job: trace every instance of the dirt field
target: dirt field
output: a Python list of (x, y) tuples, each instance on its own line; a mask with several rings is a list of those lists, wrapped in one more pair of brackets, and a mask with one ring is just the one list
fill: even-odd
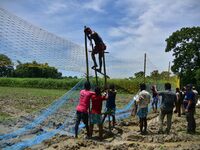
[[(106, 122), (104, 126), (104, 131), (103, 140), (101, 141), (98, 140), (98, 133), (96, 127), (92, 139), (85, 139), (85, 132), (83, 129), (81, 132), (78, 139), (74, 139), (74, 137), (63, 135), (57, 135), (50, 139), (42, 142), (41, 144), (32, 146), (32, 147), (26, 149), (39, 150), (37, 149), (44, 150), (42, 149), (51, 150), (79, 150), (77, 149), (86, 150), (90, 149), (95, 150), (101, 150), (105, 149), (116, 150), (126, 150), (130, 149), (141, 150), (181, 150), (200, 150), (200, 108), (197, 108), (195, 117), (197, 125), (196, 133), (195, 135), (187, 134), (186, 131), (186, 121), (185, 116), (177, 117), (177, 113), (173, 115), (173, 120), (171, 132), (169, 135), (165, 134), (158, 134), (158, 114), (153, 113), (149, 114), (148, 119), (148, 135), (140, 135), (139, 130), (137, 117), (130, 117), (124, 120), (118, 121), (116, 126), (110, 133)], [(1, 117), (5, 119), (1, 119), (0, 126), (0, 133), (7, 133), (11, 132), (14, 128), (18, 128), (22, 127), (29, 122), (34, 119), (34, 113), (28, 113), (31, 111), (28, 111), (15, 106), (20, 106), (22, 100), (26, 99), (26, 103), (23, 101), (24, 105), (28, 106), (33, 99), (38, 99), (39, 100), (36, 106), (40, 106), (41, 101), (39, 98), (43, 95), (43, 100), (46, 95), (50, 96), (49, 92), (43, 94), (37, 91), (30, 96), (29, 92), (24, 92), (24, 89), (19, 90), (23, 92), (16, 91), (19, 93), (26, 93), (19, 96), (13, 92), (13, 95), (7, 94), (11, 92), (4, 88), (4, 92), (2, 92), (0, 100), (1, 107), (0, 112)], [(132, 95), (119, 94), (117, 99), (126, 99), (123, 101), (117, 102), (117, 106), (121, 107), (128, 103), (128, 102), (132, 97)], [(54, 95), (48, 98), (47, 97), (44, 105), (47, 105), (46, 102), (50, 103), (50, 100), (54, 98), (55, 94), (56, 96), (61, 95), (63, 91), (57, 94), (50, 92)], [(12, 142), (16, 143), (21, 141), (23, 139), (15, 138)], [(27, 109), (30, 110), (37, 110), (41, 107), (39, 107)], [(59, 119), (57, 118), (55, 123), (59, 123)], [(25, 138), (28, 137), (30, 136), (25, 134)], [(30, 97), (35, 97), (32, 99), (28, 100)], [(14, 118), (14, 120), (7, 119), (8, 118)]]
[(196, 135), (186, 134), (186, 121), (185, 116), (177, 117), (177, 113), (173, 115), (173, 120), (171, 132), (169, 135), (165, 134), (158, 134), (158, 114), (150, 114), (148, 122), (148, 135), (142, 135), (137, 131), (139, 130), (137, 118), (131, 117), (127, 119), (122, 121), (118, 121), (116, 127), (112, 129), (110, 133), (107, 127), (107, 124), (105, 124), (104, 131), (103, 141), (98, 141), (97, 138), (98, 134), (97, 130), (95, 130), (93, 138), (89, 140), (84, 138), (85, 134), (84, 131), (81, 132), (78, 139), (71, 137), (63, 135), (58, 135), (49, 140), (43, 142), (42, 144), (34, 146), (27, 149), (32, 149), (37, 150), (35, 149), (58, 150), (79, 150), (77, 149), (86, 150), (90, 149), (93, 150), (101, 150), (105, 149), (109, 150), (139, 150), (137, 149), (144, 150), (200, 150), (200, 108), (197, 108), (197, 112), (195, 116), (197, 125)]

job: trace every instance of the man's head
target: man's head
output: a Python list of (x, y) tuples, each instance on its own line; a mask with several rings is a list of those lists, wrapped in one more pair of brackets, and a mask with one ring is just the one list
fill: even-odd
[(183, 93), (184, 92), (186, 91), (186, 87), (184, 86), (182, 89)]
[(110, 90), (115, 90), (115, 85), (114, 84), (110, 84), (109, 87)]
[(191, 91), (192, 89), (192, 84), (187, 84), (186, 87), (186, 91)]
[(176, 92), (180, 92), (180, 89), (178, 88), (176, 88)]
[(84, 84), (84, 89), (86, 90), (90, 90), (91, 88), (90, 82), (86, 81)]
[(140, 90), (143, 91), (141, 90), (146, 90), (146, 84), (142, 83), (141, 85), (140, 83)]
[(165, 90), (171, 90), (171, 84), (169, 83), (165, 83)]
[(92, 32), (92, 30), (88, 27), (84, 29), (84, 32), (87, 34), (91, 34)]
[(101, 95), (101, 88), (97, 86), (95, 89), (96, 96), (97, 94), (98, 96)]
[(152, 91), (156, 90), (156, 85), (152, 85), (151, 90), (154, 90)]

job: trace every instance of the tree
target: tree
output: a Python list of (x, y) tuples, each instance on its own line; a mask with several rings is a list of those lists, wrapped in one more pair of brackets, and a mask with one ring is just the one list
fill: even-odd
[(137, 78), (145, 77), (144, 76), (144, 72), (142, 71), (138, 71), (140, 72), (137, 72), (133, 75)]
[(14, 69), (13, 66), (13, 64), (10, 58), (7, 56), (3, 54), (0, 54), (0, 77), (7, 77), (11, 76)]
[(160, 73), (160, 77), (163, 79), (168, 79), (170, 77), (170, 73), (167, 71), (163, 71)]
[(200, 91), (200, 70), (199, 68), (196, 72), (195, 78), (197, 82), (197, 87)]
[[(165, 52), (169, 52), (171, 51), (173, 52), (173, 56), (175, 57), (173, 61), (173, 65), (171, 68), (171, 69), (174, 73), (179, 75), (181, 78), (181, 82), (182, 84), (193, 83), (195, 84), (196, 82), (195, 76), (196, 72), (196, 70), (200, 69), (200, 27), (190, 27), (192, 28), (186, 27), (188, 28), (182, 28), (182, 29), (175, 32), (166, 39), (167, 45), (165, 49)], [(186, 78), (187, 80), (187, 81), (185, 80)], [(189, 82), (188, 80), (189, 78)]]
[(20, 62), (16, 67), (15, 72), (14, 70), (14, 75), (17, 77), (33, 77), (37, 78), (41, 77), (48, 78), (61, 78), (62, 74), (63, 73), (58, 72), (58, 70), (54, 67), (50, 67), (47, 63), (43, 64), (40, 64), (35, 61), (31, 62), (33, 63), (24, 63), (24, 64)]
[(150, 77), (152, 77), (154, 79), (158, 79), (160, 75), (158, 70), (154, 70), (153, 72), (152, 70)]

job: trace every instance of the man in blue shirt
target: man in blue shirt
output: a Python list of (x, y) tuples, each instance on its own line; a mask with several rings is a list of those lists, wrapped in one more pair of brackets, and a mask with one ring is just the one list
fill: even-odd
[(106, 102), (106, 111), (102, 121), (103, 124), (105, 120), (105, 119), (107, 116), (108, 115), (112, 116), (113, 126), (114, 128), (115, 124), (115, 117), (116, 103), (115, 103), (117, 91), (116, 92), (115, 86), (114, 84), (110, 84), (109, 87), (108, 94), (108, 98)]
[(195, 105), (195, 95), (193, 91), (192, 90), (192, 85), (190, 84), (189, 83), (186, 87), (186, 94), (183, 102), (184, 104), (186, 115), (186, 119), (188, 124), (187, 125), (187, 132), (191, 134), (195, 133), (196, 126), (195, 117), (194, 119)]

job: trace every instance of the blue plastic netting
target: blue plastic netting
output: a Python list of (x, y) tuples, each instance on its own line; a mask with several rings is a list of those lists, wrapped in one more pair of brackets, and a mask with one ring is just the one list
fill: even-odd
[[(20, 129), (11, 133), (7, 134), (1, 136), (1, 140), (5, 140), (9, 138), (11, 139), (17, 137), (22, 136), (22, 140), (23, 139), (23, 135), (27, 132), (30, 131), (40, 124), (46, 120), (54, 113), (60, 109), (61, 109), (64, 104), (66, 104), (64, 108), (65, 110), (68, 104), (69, 105), (70, 105), (69, 114), (64, 117), (65, 119), (62, 124), (58, 127), (53, 129), (51, 128), (47, 125), (42, 126), (43, 131), (35, 135), (34, 133), (32, 137), (20, 141), (12, 145), (12, 144), (1, 143), (5, 145), (2, 148), (6, 149), (4, 150), (9, 150), (13, 149), (18, 150), (26, 148), (40, 143), (45, 140), (49, 139), (55, 135), (59, 133), (60, 134), (66, 134), (72, 136), (74, 135), (75, 115), (75, 106), (77, 105), (79, 96), (79, 92), (83, 87), (83, 81), (85, 80), (81, 80), (79, 83), (62, 97), (55, 102), (48, 108), (41, 113), (40, 116), (35, 119), (31, 123)], [(131, 110), (135, 101), (138, 97), (137, 93), (130, 102), (125, 106), (121, 109), (117, 109), (116, 112), (116, 119), (119, 120), (124, 119), (130, 116), (131, 114)], [(83, 128), (85, 126), (82, 124), (80, 124), (79, 129)], [(149, 113), (153, 105), (150, 104), (148, 110), (149, 108)], [(71, 100), (73, 100), (73, 105), (71, 105)]]
[[(74, 119), (72, 117), (74, 116), (75, 110), (72, 109), (72, 111), (67, 110), (67, 109), (75, 108), (75, 104), (76, 106), (78, 101), (79, 95), (79, 90), (83, 88), (83, 84), (84, 80), (81, 80), (80, 82), (76, 84), (73, 88), (60, 98), (53, 103), (47, 108), (44, 110), (31, 122), (23, 127), (17, 130), (10, 133), (6, 134), (0, 136), (0, 144), (1, 148), (5, 146), (6, 144), (10, 142), (9, 139), (11, 140), (14, 138), (23, 137), (23, 135), (33, 134), (34, 138), (37, 138), (36, 142), (37, 141), (43, 141), (41, 137), (43, 136), (43, 134), (52, 135), (49, 133), (54, 133), (58, 130), (59, 131), (64, 125), (68, 125), (68, 130), (70, 129), (69, 127), (70, 123), (72, 126), (73, 124), (74, 123), (69, 121)], [(53, 125), (50, 125), (52, 121), (52, 120), (56, 119), (58, 120), (62, 117), (64, 118), (62, 122), (64, 122), (62, 126), (61, 124), (55, 131), (50, 128)], [(34, 133), (31, 132), (36, 129), (34, 128), (40, 128), (40, 131), (42, 131), (42, 135), (34, 136)], [(65, 116), (63, 116), (63, 114), (61, 111), (65, 110), (69, 112), (64, 113), (67, 115)], [(44, 139), (48, 139), (48, 136), (44, 136), (47, 137)], [(61, 112), (60, 114), (59, 111)]]

